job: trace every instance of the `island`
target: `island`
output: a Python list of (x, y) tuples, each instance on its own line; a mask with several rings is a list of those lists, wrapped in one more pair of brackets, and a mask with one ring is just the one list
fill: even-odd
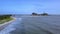
[(33, 12), (32, 15), (33, 16), (48, 16), (48, 13), (46, 13), (38, 14)]

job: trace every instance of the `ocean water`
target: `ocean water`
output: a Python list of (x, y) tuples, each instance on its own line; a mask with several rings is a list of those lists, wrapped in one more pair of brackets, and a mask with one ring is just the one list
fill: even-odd
[(6, 27), (5, 26), (5, 30), (4, 28), (1, 32), (0, 30), (0, 34), (60, 34), (60, 16), (24, 16), (20, 17), (16, 17), (17, 19)]

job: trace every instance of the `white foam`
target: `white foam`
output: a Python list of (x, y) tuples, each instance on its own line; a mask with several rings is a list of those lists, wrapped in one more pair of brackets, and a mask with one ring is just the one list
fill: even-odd
[(12, 26), (14, 25), (10, 25), (7, 27), (1, 31), (0, 30), (0, 34), (5, 34), (10, 32), (11, 31), (15, 30), (16, 29)]
[(16, 30), (16, 28), (14, 28), (14, 25), (18, 23), (15, 22), (20, 21), (21, 21), (21, 18), (17, 19), (15, 19), (17, 20), (6, 27), (6, 28), (1, 31), (0, 30), (0, 34), (11, 34), (9, 32)]

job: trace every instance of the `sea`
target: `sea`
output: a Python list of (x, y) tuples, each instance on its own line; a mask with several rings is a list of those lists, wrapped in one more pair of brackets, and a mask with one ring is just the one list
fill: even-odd
[(0, 34), (60, 34), (60, 16), (15, 16), (16, 20), (14, 21), (3, 29), (3, 30), (0, 31)]

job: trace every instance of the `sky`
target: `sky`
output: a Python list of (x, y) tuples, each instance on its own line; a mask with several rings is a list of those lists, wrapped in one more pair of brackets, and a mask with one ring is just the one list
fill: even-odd
[(60, 14), (60, 0), (0, 0), (0, 14), (31, 14), (33, 12), (37, 13), (41, 13), (45, 12), (51, 14)]

